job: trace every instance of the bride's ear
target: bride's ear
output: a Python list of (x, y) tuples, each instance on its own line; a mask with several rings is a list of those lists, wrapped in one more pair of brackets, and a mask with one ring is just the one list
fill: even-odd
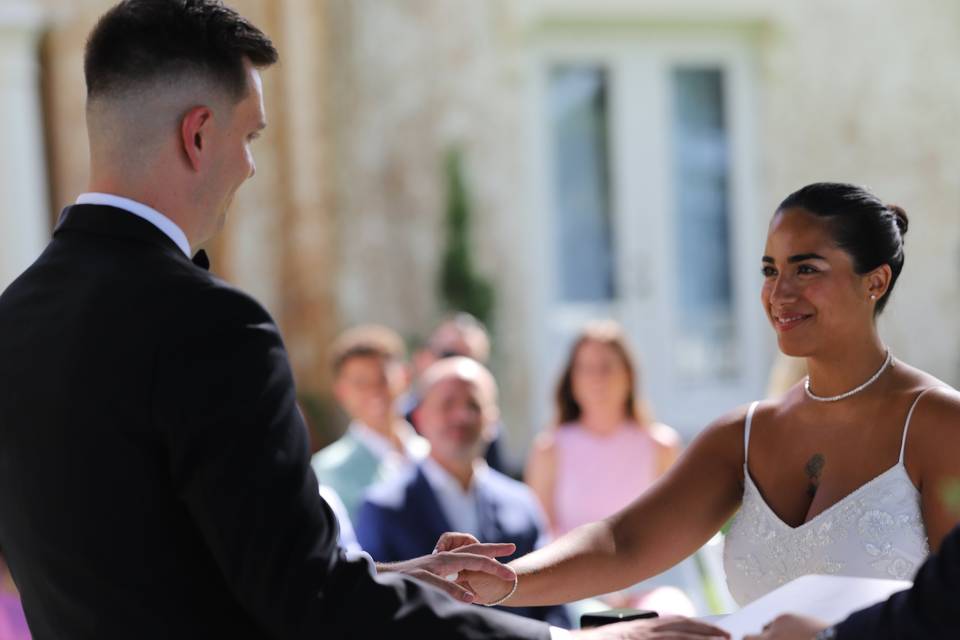
[(887, 264), (883, 264), (863, 276), (866, 290), (868, 296), (871, 301), (876, 302), (882, 299), (889, 289), (890, 283), (892, 279), (892, 272), (891, 267)]

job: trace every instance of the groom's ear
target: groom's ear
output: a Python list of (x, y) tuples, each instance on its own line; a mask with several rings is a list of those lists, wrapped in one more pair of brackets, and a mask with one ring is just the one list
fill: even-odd
[(204, 155), (213, 121), (213, 111), (207, 106), (198, 106), (191, 109), (183, 116), (180, 126), (180, 141), (186, 160), (194, 172), (199, 172), (203, 164)]

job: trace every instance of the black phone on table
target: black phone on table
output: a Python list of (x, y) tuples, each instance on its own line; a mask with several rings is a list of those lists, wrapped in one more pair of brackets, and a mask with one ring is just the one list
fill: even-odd
[(652, 610), (648, 610), (629, 608), (619, 608), (602, 611), (581, 614), (580, 623), (581, 628), (586, 628), (595, 627), (632, 620), (654, 618), (658, 617), (658, 613)]

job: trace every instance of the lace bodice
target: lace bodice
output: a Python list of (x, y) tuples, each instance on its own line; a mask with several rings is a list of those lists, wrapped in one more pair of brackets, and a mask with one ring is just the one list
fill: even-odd
[[(751, 476), (745, 458), (743, 502), (726, 537), (724, 552), (724, 564), (729, 590), (738, 603), (743, 606), (797, 577), (809, 574), (826, 574), (895, 579), (911, 579), (928, 554), (929, 549), (920, 506), (920, 494), (909, 477), (903, 463), (907, 429), (919, 395), (910, 410), (905, 424), (899, 461), (892, 467), (863, 485), (815, 517), (799, 526), (791, 527), (780, 519), (765, 501)], [(748, 444), (751, 421), (757, 402), (748, 409), (745, 427), (745, 448)]]

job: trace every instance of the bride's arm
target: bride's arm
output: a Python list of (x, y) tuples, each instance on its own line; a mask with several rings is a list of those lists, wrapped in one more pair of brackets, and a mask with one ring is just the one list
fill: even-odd
[(950, 495), (960, 487), (960, 456), (956, 455), (960, 447), (960, 394), (956, 390), (943, 388), (930, 391), (920, 399), (909, 427), (905, 455), (905, 463), (912, 478), (919, 478), (922, 513), (931, 551), (936, 554), (946, 534), (960, 521), (957, 498)]
[[(744, 409), (716, 421), (699, 435), (671, 469), (628, 507), (608, 519), (579, 527), (545, 547), (510, 563), (519, 576), (517, 590), (504, 604), (509, 607), (557, 604), (618, 590), (661, 572), (693, 553), (714, 534), (735, 511), (742, 497), (743, 435)], [(502, 598), (512, 586), (474, 576), (464, 576), (484, 603)]]

